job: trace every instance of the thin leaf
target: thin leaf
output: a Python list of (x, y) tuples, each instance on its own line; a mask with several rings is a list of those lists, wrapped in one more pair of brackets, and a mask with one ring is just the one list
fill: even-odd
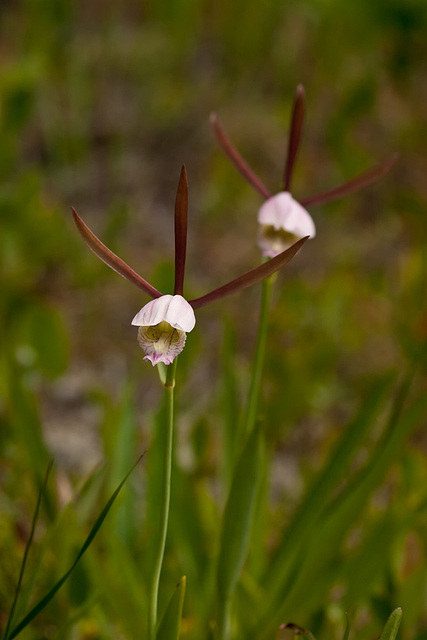
[(391, 378), (387, 376), (378, 381), (368, 395), (363, 401), (358, 412), (350, 424), (346, 426), (340, 439), (320, 472), (314, 479), (286, 530), (276, 553), (270, 569), (265, 576), (265, 586), (273, 591), (286, 574), (299, 546), (311, 535), (316, 526), (316, 522), (324, 511), (325, 505), (330, 502), (331, 497), (346, 475), (352, 460), (358, 452), (365, 438), (375, 421), (385, 399), (390, 390)]
[(47, 605), (69, 577), (81, 558), (92, 542), (95, 537), (119, 493), (129, 476), (141, 460), (143, 456), (142, 454), (134, 465), (126, 475), (105, 505), (97, 519), (85, 541), (79, 551), (75, 560), (69, 569), (54, 586), (31, 610), (17, 626), (13, 630), (9, 635), (8, 640), (13, 640)]
[(389, 508), (380, 518), (370, 525), (365, 525), (362, 541), (358, 549), (352, 554), (343, 558), (340, 571), (342, 580), (346, 585), (346, 591), (343, 597), (343, 605), (349, 607), (356, 607), (360, 601), (365, 601), (367, 596), (366, 585), (372, 585), (377, 583), (381, 576), (388, 576), (390, 562), (396, 542), (413, 523), (409, 523), (407, 518), (403, 518), (393, 510)]
[(183, 607), (185, 595), (186, 583), (186, 577), (184, 576), (177, 585), (177, 586), (165, 611), (159, 625), (156, 635), (156, 640), (178, 640), (179, 638)]
[(331, 201), (342, 197), (359, 190), (376, 182), (386, 175), (397, 160), (399, 154), (395, 154), (379, 164), (360, 174), (354, 178), (334, 188), (320, 194), (299, 200), (300, 204), (305, 207), (311, 205), (315, 205)]
[(402, 608), (396, 608), (391, 614), (388, 619), (379, 640), (395, 640), (401, 622), (402, 614)]
[(340, 546), (346, 534), (367, 503), (368, 498), (380, 484), (391, 463), (396, 459), (410, 434), (424, 422), (427, 406), (427, 397), (418, 398), (404, 413), (403, 409), (410, 389), (413, 372), (410, 372), (402, 382), (393, 402), (385, 431), (363, 467), (358, 470), (341, 493), (327, 505), (312, 532), (311, 545), (309, 540), (304, 541), (300, 548), (295, 550), (293, 565), (283, 578), (281, 584), (265, 581), (269, 596), (265, 612), (259, 616), (259, 622), (250, 637), (257, 637), (261, 630), (273, 627), (274, 621), (281, 618), (289, 610), (297, 610), (302, 601), (306, 607), (320, 606), (319, 597), (330, 588), (337, 575), (336, 570)]
[(240, 406), (239, 397), (239, 372), (236, 366), (236, 328), (234, 323), (227, 318), (224, 322), (223, 341), (219, 360), (221, 364), (221, 414), (224, 418), (221, 420), (222, 436), (222, 453), (221, 457), (222, 469), (222, 474), (225, 486), (229, 487), (232, 477), (232, 473), (235, 465), (237, 449), (239, 442), (238, 436), (241, 431), (239, 428)]
[(215, 112), (210, 115), (210, 121), (212, 128), (219, 143), (226, 156), (229, 158), (236, 168), (247, 181), (266, 199), (270, 198), (272, 194), (269, 191), (242, 157), (234, 145), (233, 145), (223, 129)]
[(230, 599), (242, 571), (248, 551), (256, 501), (258, 492), (262, 466), (263, 444), (259, 428), (255, 427), (247, 441), (236, 466), (230, 491), (224, 513), (221, 536), (217, 576), (217, 583), (220, 607)]
[(181, 171), (176, 198), (175, 207), (175, 279), (174, 294), (183, 295), (184, 274), (185, 270), (186, 254), (187, 230), (188, 204), (188, 183), (185, 165), (183, 165)]
[(76, 212), (74, 208), (72, 208), (73, 217), (77, 227), (82, 237), (90, 249), (106, 264), (117, 273), (136, 286), (144, 291), (153, 298), (161, 297), (162, 293), (157, 290), (140, 276), (120, 258), (104, 245), (97, 237), (87, 226)]
[(286, 265), (296, 254), (310, 236), (306, 236), (295, 243), (290, 247), (276, 256), (228, 283), (201, 297), (189, 301), (195, 310), (196, 309), (246, 288), (268, 277)]
[(284, 190), (289, 192), (291, 183), (295, 161), (300, 142), (305, 113), (305, 93), (303, 85), (298, 85), (295, 96), (291, 120), (288, 148), (286, 159), (284, 178)]
[(26, 544), (19, 575), (18, 581), (15, 592), (13, 601), (7, 622), (6, 628), (3, 640), (8, 640), (10, 627), (11, 627), (16, 607), (21, 590), (22, 582), (29, 551), (32, 543), (37, 522), (43, 493), (47, 485), (48, 479), (54, 462), (51, 460), (48, 465), (43, 484), (40, 488), (31, 524), (30, 534)]

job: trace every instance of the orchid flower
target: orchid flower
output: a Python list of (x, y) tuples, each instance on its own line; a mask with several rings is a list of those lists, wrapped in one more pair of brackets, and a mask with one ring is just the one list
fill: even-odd
[(201, 297), (187, 301), (183, 296), (187, 233), (188, 199), (188, 182), (185, 168), (183, 165), (179, 181), (175, 205), (175, 282), (173, 295), (165, 295), (156, 289), (102, 243), (86, 225), (74, 209), (72, 211), (77, 228), (88, 246), (99, 258), (120, 275), (150, 296), (153, 300), (145, 305), (136, 315), (132, 321), (133, 325), (138, 326), (138, 341), (145, 354), (144, 360), (150, 360), (153, 366), (159, 363), (170, 364), (184, 348), (186, 336), (195, 326), (194, 310), (241, 290), (271, 275), (289, 262), (308, 238), (303, 237), (271, 260)]
[(330, 201), (344, 196), (371, 184), (378, 180), (386, 174), (397, 159), (396, 154), (352, 179), (336, 187), (316, 195), (296, 201), (290, 193), (290, 188), (296, 157), (300, 142), (305, 112), (305, 92), (302, 85), (298, 85), (295, 96), (291, 119), (289, 139), (284, 172), (283, 190), (274, 196), (256, 175), (231, 142), (222, 127), (216, 114), (212, 112), (210, 120), (213, 130), (222, 149), (245, 179), (262, 195), (265, 200), (258, 213), (259, 231), (258, 244), (265, 257), (273, 257), (288, 247), (297, 239), (306, 236), (314, 237), (316, 232), (314, 222), (305, 207)]

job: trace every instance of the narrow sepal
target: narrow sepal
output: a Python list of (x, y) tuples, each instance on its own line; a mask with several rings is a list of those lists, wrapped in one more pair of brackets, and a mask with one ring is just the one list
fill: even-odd
[(308, 238), (308, 235), (295, 243), (290, 247), (273, 258), (226, 284), (205, 295), (193, 300), (188, 301), (195, 310), (196, 309), (246, 288), (268, 277), (286, 265), (295, 255), (300, 249)]
[(223, 129), (215, 112), (210, 115), (210, 121), (211, 125), (219, 144), (226, 155), (245, 179), (266, 199), (272, 196), (269, 191), (242, 157), (234, 145), (233, 145)]
[(144, 291), (153, 298), (159, 298), (162, 294), (141, 277), (122, 260), (100, 241), (94, 233), (90, 230), (77, 213), (73, 207), (72, 209), (73, 216), (77, 227), (83, 239), (91, 250), (106, 264), (117, 273), (136, 286)]
[(175, 280), (174, 293), (181, 295), (183, 294), (184, 277), (186, 257), (187, 225), (188, 209), (188, 181), (185, 166), (183, 165), (181, 171), (177, 192), (175, 204)]
[(345, 196), (351, 193), (359, 190), (376, 182), (386, 175), (398, 158), (398, 154), (395, 154), (381, 163), (360, 174), (354, 178), (334, 188), (320, 194), (299, 200), (300, 204), (305, 207), (311, 205), (315, 205), (331, 201)]
[(284, 178), (284, 190), (289, 192), (296, 158), (300, 143), (305, 113), (305, 92), (304, 88), (301, 84), (297, 86), (291, 119), (288, 147), (285, 165)]

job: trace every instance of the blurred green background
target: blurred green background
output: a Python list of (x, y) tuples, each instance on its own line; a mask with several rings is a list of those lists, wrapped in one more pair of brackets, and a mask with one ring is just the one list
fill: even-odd
[[(142, 451), (150, 440), (150, 421), (160, 398), (155, 372), (142, 359), (130, 319), (148, 299), (106, 267), (84, 246), (69, 217), (72, 205), (99, 237), (156, 287), (168, 293), (173, 285), (173, 205), (181, 164), (186, 163), (190, 190), (189, 236), (186, 291), (190, 299), (211, 290), (259, 263), (256, 241), (256, 213), (261, 201), (218, 150), (209, 126), (209, 113), (215, 109), (234, 143), (272, 191), (280, 189), (291, 107), (297, 83), (303, 83), (307, 96), (307, 118), (294, 176), (293, 195), (303, 198), (341, 183), (397, 151), (399, 161), (383, 181), (347, 198), (311, 209), (318, 235), (279, 276), (275, 291), (264, 383), (263, 417), (268, 444), (279, 452), (273, 486), (275, 499), (286, 496), (291, 506), (364, 396), (381, 377), (405, 371), (422, 355), (427, 335), (427, 111), (427, 5), (424, 0), (362, 0), (345, 4), (339, 0), (244, 0), (170, 0), (138, 2), (134, 0), (2, 0), (0, 7), (0, 421), (1, 610), (6, 612), (35, 496), (34, 479), (42, 476), (48, 450), (57, 463), (59, 500), (63, 502), (97, 464), (114, 456), (114, 442), (108, 440), (108, 426), (127, 395), (134, 397), (138, 428), (133, 445)], [(232, 352), (238, 403), (243, 401), (256, 334), (260, 288), (256, 287), (202, 310), (180, 362), (181, 377), (178, 459), (190, 469), (197, 451), (200, 473), (209, 477), (222, 463), (218, 408), (227, 391), (218, 382)], [(409, 493), (427, 478), (425, 422), (404, 453)], [(425, 556), (425, 521), (411, 539), (423, 564)], [(425, 357), (412, 393), (419, 398), (426, 393)], [(43, 437), (32, 440), (28, 424), (42, 425)], [(427, 613), (412, 615), (418, 630)]]

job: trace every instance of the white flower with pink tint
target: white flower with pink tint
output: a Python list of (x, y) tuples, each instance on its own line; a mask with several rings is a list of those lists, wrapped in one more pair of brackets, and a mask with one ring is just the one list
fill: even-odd
[(316, 235), (316, 231), (314, 223), (309, 213), (293, 198), (289, 192), (284, 191), (266, 200), (259, 210), (258, 215), (259, 230), (258, 237), (258, 244), (264, 257), (273, 257), (289, 247), (296, 241), (303, 237), (309, 236), (311, 239)]

